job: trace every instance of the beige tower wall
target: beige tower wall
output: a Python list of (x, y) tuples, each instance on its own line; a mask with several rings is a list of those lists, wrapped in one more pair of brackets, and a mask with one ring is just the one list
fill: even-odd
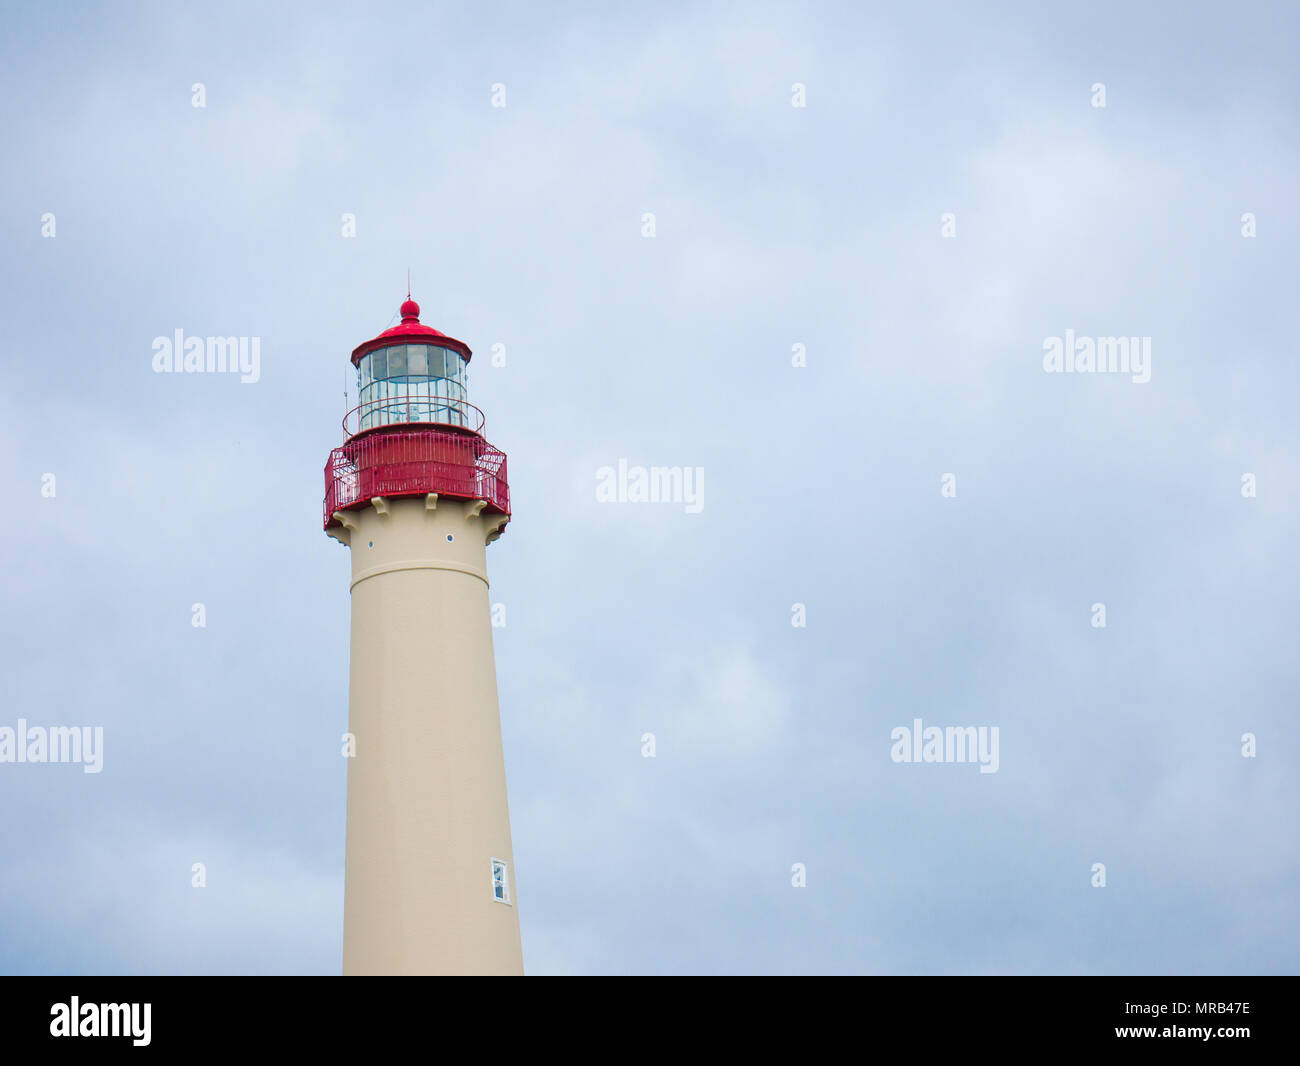
[[(349, 759), (343, 969), (345, 974), (523, 974), (484, 545), (506, 521), (501, 515), (480, 515), (481, 504), (423, 498), (382, 501), (344, 515), (339, 538), (350, 544), (352, 560), (350, 731), (355, 737), (356, 756)], [(508, 863), (511, 904), (498, 903), (493, 896), (491, 859)]]

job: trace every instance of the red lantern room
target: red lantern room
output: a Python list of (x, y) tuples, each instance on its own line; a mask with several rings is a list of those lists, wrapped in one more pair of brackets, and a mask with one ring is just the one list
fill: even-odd
[(472, 354), (467, 345), (419, 322), (419, 305), (409, 298), (401, 306), (401, 323), (357, 347), (350, 356), (357, 373), (359, 404), (344, 417), (344, 444), (333, 450), (325, 467), (324, 529), (340, 525), (337, 513), (364, 507), (376, 498), (435, 495), (467, 500), (482, 500), (486, 511), (510, 515), (505, 455), (485, 440), (483, 413), (466, 399), (466, 369)]

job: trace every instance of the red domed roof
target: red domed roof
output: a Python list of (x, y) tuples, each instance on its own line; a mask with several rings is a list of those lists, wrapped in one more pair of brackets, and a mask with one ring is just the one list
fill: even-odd
[(420, 305), (408, 297), (400, 306), (401, 324), (384, 331), (377, 337), (358, 346), (352, 353), (351, 360), (355, 367), (363, 356), (378, 349), (405, 343), (429, 343), (457, 351), (468, 363), (472, 354), (471, 349), (463, 343), (419, 322)]

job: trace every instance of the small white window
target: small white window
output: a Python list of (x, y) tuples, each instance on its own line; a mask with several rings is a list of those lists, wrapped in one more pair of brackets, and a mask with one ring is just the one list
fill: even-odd
[(491, 861), (493, 898), (497, 901), (509, 905), (511, 901), (510, 895), (507, 863), (494, 857)]

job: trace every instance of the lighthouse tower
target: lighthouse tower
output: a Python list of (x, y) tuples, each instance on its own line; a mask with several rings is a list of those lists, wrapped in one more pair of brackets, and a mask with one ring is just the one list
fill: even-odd
[(345, 974), (523, 974), (486, 569), (486, 545), (499, 537), (510, 516), (505, 455), (486, 441), (483, 414), (465, 398), (469, 346), (419, 322), (419, 306), (409, 298), (401, 306), (401, 323), (353, 350), (360, 402), (344, 419), (344, 440), (325, 464), (324, 529), (351, 550), (351, 628), (350, 725), (356, 751), (348, 764), (343, 970)]

